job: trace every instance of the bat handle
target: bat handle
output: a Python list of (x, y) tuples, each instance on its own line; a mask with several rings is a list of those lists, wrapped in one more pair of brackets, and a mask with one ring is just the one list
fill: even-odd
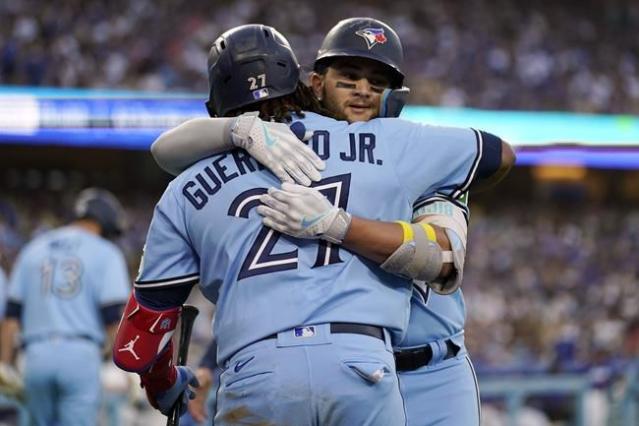
[[(189, 305), (184, 305), (182, 311), (179, 344), (177, 362), (176, 364), (180, 366), (186, 365), (189, 345), (194, 321), (199, 312), (196, 307)], [(166, 425), (169, 426), (179, 426), (180, 422), (180, 413), (182, 412), (183, 406), (182, 394), (180, 394), (169, 414)]]

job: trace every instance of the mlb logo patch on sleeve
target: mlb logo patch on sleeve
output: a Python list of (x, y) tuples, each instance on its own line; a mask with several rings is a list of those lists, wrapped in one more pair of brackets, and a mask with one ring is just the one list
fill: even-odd
[(294, 330), (294, 336), (297, 337), (304, 338), (311, 337), (315, 336), (316, 332), (314, 326), (308, 326), (304, 327), (296, 327)]

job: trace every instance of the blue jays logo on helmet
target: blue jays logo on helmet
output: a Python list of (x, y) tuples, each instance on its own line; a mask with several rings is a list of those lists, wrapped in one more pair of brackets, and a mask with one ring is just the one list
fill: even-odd
[(356, 31), (356, 35), (361, 36), (366, 41), (369, 51), (373, 47), (378, 44), (382, 44), (386, 43), (387, 39), (383, 28), (367, 28)]

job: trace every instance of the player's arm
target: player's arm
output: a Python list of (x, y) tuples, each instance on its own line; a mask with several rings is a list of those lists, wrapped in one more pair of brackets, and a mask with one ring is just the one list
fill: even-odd
[[(412, 241), (404, 230), (406, 225), (395, 222), (387, 222), (364, 219), (360, 217), (352, 216), (351, 224), (344, 238), (342, 246), (353, 252), (381, 265), (405, 243)], [(442, 251), (450, 251), (450, 242), (443, 228), (431, 224), (434, 240)], [(442, 279), (448, 277), (452, 271), (452, 263), (442, 261), (436, 277)], [(426, 233), (422, 228), (416, 231)], [(422, 223), (429, 224), (428, 220)]]
[(101, 316), (105, 331), (105, 340), (103, 348), (103, 354), (108, 354), (112, 352), (114, 342), (122, 312), (124, 311), (124, 303), (115, 303), (111, 304), (103, 305), (100, 309)]
[(0, 336), (0, 363), (9, 365), (13, 365), (15, 361), (16, 347), (17, 336), (20, 334), (20, 323), (18, 318), (7, 316), (2, 322)]
[(197, 386), (197, 380), (189, 367), (173, 365), (173, 349), (172, 338), (180, 316), (181, 306), (186, 300), (192, 288), (199, 280), (199, 263), (188, 241), (182, 207), (172, 191), (170, 185), (155, 209), (145, 244), (145, 250), (138, 277), (135, 283), (135, 289), (130, 295), (122, 316), (113, 347), (113, 359), (115, 364), (123, 370), (139, 374), (149, 402), (164, 414), (168, 414), (175, 401), (181, 397), (185, 399), (184, 410), (186, 410), (188, 398), (194, 394), (189, 386)]
[(442, 231), (427, 223), (412, 224), (405, 222), (396, 223), (370, 220), (353, 216), (341, 209), (334, 206), (315, 188), (308, 188), (297, 185), (284, 183), (281, 190), (272, 188), (259, 199), (264, 204), (256, 209), (263, 217), (263, 222), (266, 226), (286, 234), (300, 238), (319, 238), (337, 244), (341, 244), (352, 251), (378, 263), (386, 271), (406, 278), (429, 282), (439, 278), (446, 278), (452, 271), (451, 265), (444, 265), (452, 262), (452, 255), (446, 249), (450, 247), (446, 236)]
[(305, 129), (300, 123), (290, 129), (286, 124), (262, 121), (255, 113), (247, 113), (235, 118), (198, 118), (190, 120), (160, 135), (151, 147), (151, 151), (158, 165), (169, 173), (176, 175), (192, 164), (206, 157), (233, 149), (237, 147), (245, 149), (248, 153), (272, 172), (282, 181), (310, 185), (311, 181), (317, 181), (321, 179), (319, 171), (324, 169), (324, 163), (308, 146), (301, 142), (305, 135)]
[[(484, 153), (483, 157), (489, 159), (489, 161), (485, 161), (477, 171), (477, 177), (471, 186), (474, 192), (480, 192), (492, 188), (506, 176), (514, 165), (516, 161), (516, 155), (511, 145), (501, 139), (501, 143), (484, 144), (484, 149), (493, 151), (492, 152)], [(496, 164), (497, 159), (501, 160)]]

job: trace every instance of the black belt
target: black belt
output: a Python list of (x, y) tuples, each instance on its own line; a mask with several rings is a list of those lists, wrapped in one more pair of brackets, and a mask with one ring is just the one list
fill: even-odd
[[(430, 363), (433, 356), (433, 352), (430, 345), (425, 346), (417, 349), (403, 351), (394, 353), (396, 368), (397, 371), (410, 371), (415, 370)], [(461, 349), (450, 340), (446, 340), (447, 352), (443, 359), (449, 359), (455, 357), (459, 351)]]
[[(330, 330), (332, 334), (357, 334), (364, 335), (384, 340), (384, 332), (381, 327), (361, 324), (353, 323), (347, 323), (338, 322), (334, 323), (330, 323)], [(263, 340), (277, 338), (277, 334), (273, 334), (263, 339)]]

